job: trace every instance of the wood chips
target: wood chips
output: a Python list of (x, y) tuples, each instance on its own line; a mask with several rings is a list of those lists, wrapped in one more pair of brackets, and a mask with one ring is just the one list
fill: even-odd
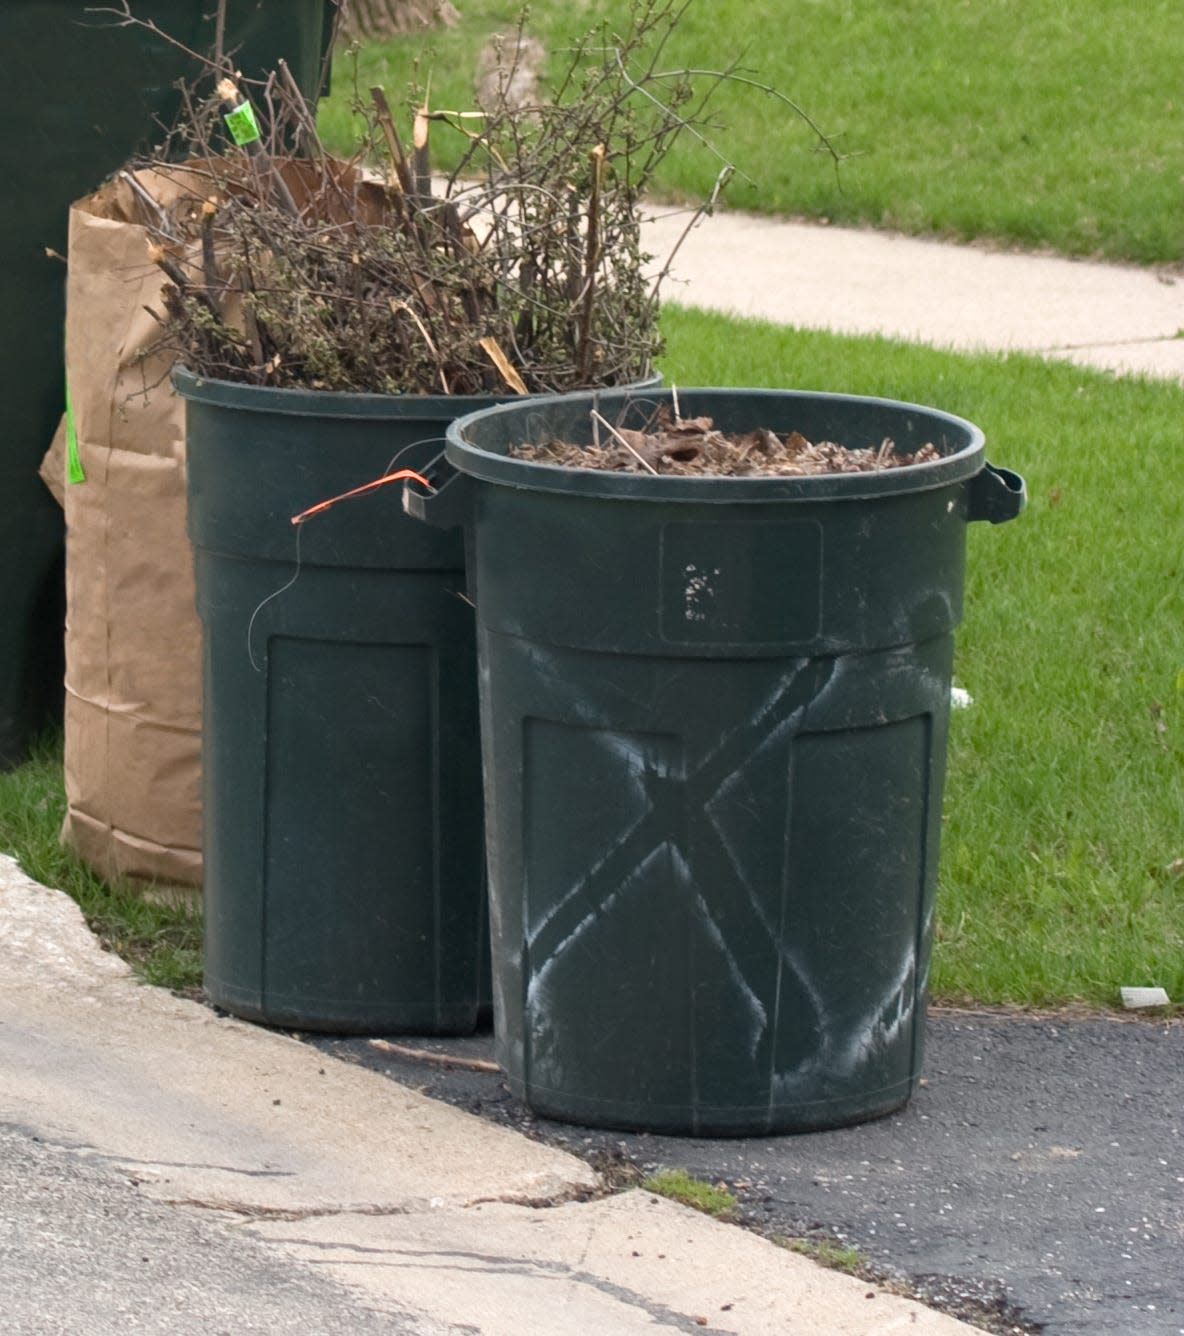
[(661, 475), (762, 476), (793, 476), (867, 472), (903, 467), (940, 458), (940, 453), (930, 442), (911, 453), (899, 452), (891, 439), (885, 438), (877, 448), (851, 448), (830, 441), (812, 442), (796, 430), (782, 436), (763, 428), (738, 434), (717, 430), (711, 417), (677, 418), (664, 406), (644, 431), (615, 426), (593, 413), (594, 438), (592, 444), (582, 445), (555, 439), (542, 444), (520, 444), (509, 451), (513, 458), (567, 467)]

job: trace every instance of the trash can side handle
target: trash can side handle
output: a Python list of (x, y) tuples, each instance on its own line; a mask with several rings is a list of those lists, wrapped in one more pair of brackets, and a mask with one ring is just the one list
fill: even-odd
[(460, 472), (441, 452), (421, 471), (433, 490), (425, 493), (418, 482), (408, 481), (403, 487), (403, 510), (409, 516), (436, 527), (448, 529), (468, 525), (471, 516), (473, 491), (472, 481), (469, 476)]
[(994, 525), (1015, 518), (1027, 504), (1026, 484), (1022, 476), (1011, 470), (995, 467), (988, 462), (982, 470), (970, 480), (968, 487), (968, 521), (987, 520)]

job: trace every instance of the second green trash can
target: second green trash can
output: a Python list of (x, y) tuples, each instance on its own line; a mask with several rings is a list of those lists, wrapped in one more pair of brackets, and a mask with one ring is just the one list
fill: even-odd
[(961, 611), (967, 521), (1010, 518), (1023, 504), (1022, 480), (984, 464), (982, 434), (969, 422), (914, 405), (844, 396), (685, 388), (678, 394), (683, 417), (710, 416), (721, 431), (773, 430), (865, 448), (890, 437), (904, 453), (932, 441), (942, 458), (894, 470), (809, 477), (676, 477), (563, 468), (506, 456), (517, 442), (591, 441), (591, 407), (610, 422), (638, 427), (670, 393), (577, 395), (496, 409), (454, 423), (432, 496), (409, 482), (404, 504), (431, 523), (466, 525), (478, 632), (498, 1056), (514, 1092), (542, 1115), (583, 1123), (680, 1134), (751, 1135), (829, 1127), (882, 1114), (906, 1102), (920, 1076), (955, 628)]
[(436, 451), (451, 416), (484, 401), (475, 398), (334, 393), (233, 384), (177, 371), (174, 379), (187, 401), (188, 504), (203, 647), (203, 826), (206, 991), (213, 1001), (240, 1016), (277, 1025), (337, 1032), (472, 1032), (490, 1001), (474, 636), (471, 611), (464, 600), (464, 558), (460, 535), (435, 533), (403, 516), (395, 487), (335, 507), (293, 528), (295, 514), (396, 468), (418, 467)]

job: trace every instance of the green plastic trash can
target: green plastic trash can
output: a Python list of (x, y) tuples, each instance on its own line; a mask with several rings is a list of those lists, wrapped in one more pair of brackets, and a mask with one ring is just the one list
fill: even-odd
[[(19, 762), (33, 733), (61, 708), (63, 661), (62, 516), (36, 473), (63, 409), (64, 264), (45, 249), (65, 254), (69, 204), (95, 188), (140, 145), (151, 144), (179, 106), (174, 81), (196, 74), (183, 54), (139, 26), (118, 26), (113, 16), (88, 13), (89, 0), (6, 0), (0, 7), (0, 78), (11, 113), (0, 141), (0, 176), (6, 197), (0, 213), (0, 394), (4, 405), (0, 449), (0, 592), (0, 768)], [(229, 0), (226, 46), (247, 75), (261, 74), (283, 56), (310, 95), (317, 91), (334, 12), (331, 0)], [(197, 51), (213, 50), (215, 5), (208, 0), (134, 0), (132, 10)]]
[(902, 452), (933, 442), (940, 460), (878, 473), (778, 478), (670, 477), (560, 468), (506, 457), (513, 443), (591, 439), (589, 412), (636, 427), (670, 394), (573, 396), (499, 408), (454, 423), (429, 496), (409, 482), (405, 506), (432, 524), (465, 526), (470, 542), (470, 591), (477, 613), (498, 1056), (514, 1093), (542, 1115), (588, 1124), (681, 1134), (752, 1135), (832, 1127), (885, 1113), (908, 1100), (921, 1068), (955, 625), (960, 621), (967, 521), (1009, 519), (1023, 504), (1023, 480), (984, 464), (982, 434), (967, 421), (911, 404), (824, 394), (710, 389), (678, 391), (684, 417), (710, 416), (721, 430), (771, 429), (863, 448), (891, 437)]
[(473, 1031), (489, 1005), (489, 972), (474, 627), (465, 595), (462, 535), (433, 532), (403, 515), (397, 485), (341, 503), (293, 527), (292, 516), (397, 468), (417, 468), (438, 452), (448, 420), (489, 400), (462, 396), (393, 396), (263, 388), (198, 378), (179, 370), (173, 379), (187, 400), (188, 506), (203, 643), (203, 834), (206, 991), (213, 1002), (245, 1018), (283, 1026), (342, 1032), (464, 1033)]

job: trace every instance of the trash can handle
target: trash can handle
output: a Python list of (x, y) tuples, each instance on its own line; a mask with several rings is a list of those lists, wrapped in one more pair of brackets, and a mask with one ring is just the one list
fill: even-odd
[(1011, 470), (996, 467), (987, 462), (982, 470), (970, 480), (968, 492), (968, 521), (986, 520), (993, 524), (1005, 522), (1017, 516), (1025, 507), (1027, 500), (1026, 485), (1022, 476)]
[(471, 516), (473, 489), (470, 477), (460, 472), (441, 452), (421, 472), (433, 490), (426, 494), (414, 480), (404, 484), (403, 507), (406, 514), (436, 527), (448, 529), (468, 525)]

